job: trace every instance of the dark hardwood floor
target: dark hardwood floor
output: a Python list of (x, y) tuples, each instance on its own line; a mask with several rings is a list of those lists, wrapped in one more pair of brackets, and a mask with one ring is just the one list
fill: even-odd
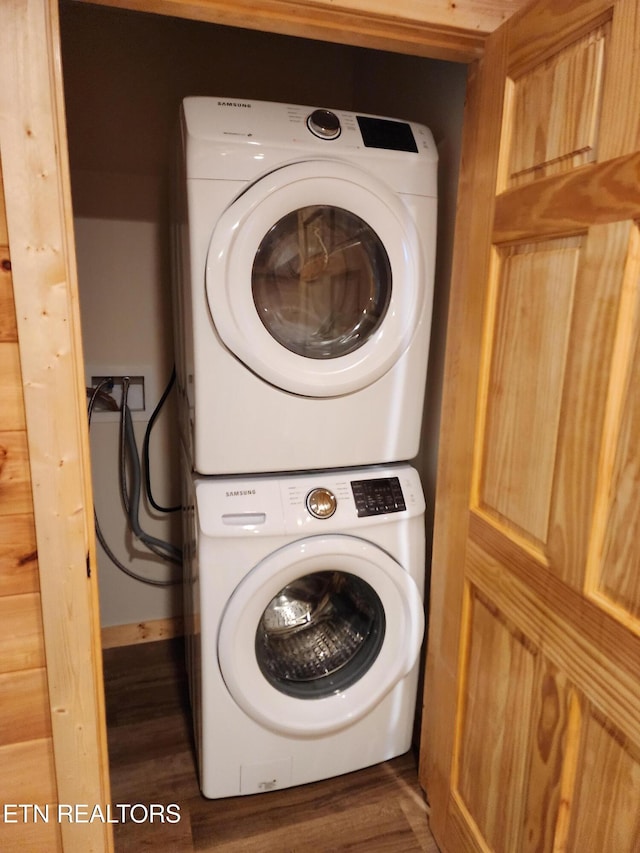
[[(342, 851), (439, 853), (428, 828), (428, 808), (417, 780), (416, 763), (412, 753), (379, 765), (330, 780), (271, 793), (220, 800), (205, 800), (199, 793), (193, 751), (182, 642), (171, 640), (104, 650), (105, 684), (113, 803), (140, 807), (129, 810), (131, 819), (114, 824), (116, 853), (150, 850), (184, 853), (192, 851), (221, 851), (225, 853), (297, 853)], [(174, 823), (171, 811), (161, 813), (160, 806), (179, 805), (180, 820)], [(154, 803), (153, 822), (148, 819)]]

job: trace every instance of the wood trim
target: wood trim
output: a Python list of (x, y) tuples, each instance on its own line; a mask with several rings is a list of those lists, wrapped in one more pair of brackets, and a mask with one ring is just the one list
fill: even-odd
[[(461, 665), (462, 639), (458, 636), (464, 584), (463, 572), (443, 569), (464, 565), (469, 519), (468, 507), (472, 486), (472, 466), (477, 402), (475, 392), (478, 388), (485, 298), (484, 284), (491, 260), (490, 239), (493, 211), (477, 207), (474, 199), (492, 197), (497, 177), (497, 164), (494, 152), (498, 151), (507, 35), (504, 27), (489, 40), (489, 55), (471, 68), (469, 76), (458, 196), (459, 204), (455, 236), (441, 423), (448, 434), (441, 439), (438, 471), (430, 601), (430, 615), (421, 743), (420, 780), (431, 806), (431, 827), (437, 842), (447, 834), (449, 792), (456, 724), (439, 709), (456, 707), (453, 697), (457, 692), (457, 669)], [(476, 255), (471, 266), (470, 247), (487, 246), (483, 264)], [(440, 693), (436, 699), (430, 695), (431, 684), (438, 684)]]
[[(61, 68), (57, 1), (17, 0), (0, 8), (0, 139), (20, 355), (23, 380), (37, 544), (55, 770), (59, 803), (105, 804), (110, 801), (98, 615), (96, 569), (87, 427), (85, 412), (75, 254)], [(69, 850), (112, 851), (112, 826), (96, 822), (60, 825), (63, 847)]]
[(543, 0), (537, 4), (535, 16), (525, 16), (526, 5), (516, 12), (509, 21), (510, 40), (508, 72), (511, 77), (517, 77), (526, 70), (543, 62), (548, 57), (598, 26), (611, 19), (614, 0), (583, 0), (577, 5), (570, 4), (557, 0)]
[(184, 623), (182, 618), (178, 617), (169, 618), (122, 625), (110, 626), (102, 628), (102, 648), (106, 649), (175, 638), (184, 635)]
[[(538, 235), (543, 231), (550, 236), (585, 231), (590, 222), (608, 223), (640, 218), (640, 154), (635, 153), (601, 163), (585, 165), (565, 175), (542, 178), (530, 184), (506, 191), (498, 197), (496, 204), (493, 239), (496, 244), (524, 240), (534, 232)], [(592, 187), (595, 181), (598, 190), (585, 195), (584, 188), (588, 182)]]
[[(466, 63), (482, 55), (485, 37), (522, 4), (522, 0), (494, 0), (480, 3), (475, 0), (460, 0), (456, 4), (440, 0), (428, 4), (407, 0), (392, 4), (385, 0), (347, 0), (337, 4), (330, 0), (259, 0), (140, 0), (98, 0), (99, 5), (202, 21), (247, 29), (257, 30), (344, 44)], [(95, 4), (97, 0), (79, 0)]]
[[(562, 582), (547, 568), (497, 531), (488, 519), (472, 511), (470, 526), (470, 544), (468, 552), (468, 578), (481, 589), (491, 588), (493, 601), (508, 618), (511, 614), (513, 601), (518, 603), (522, 630), (522, 614), (526, 613), (529, 619), (525, 633), (536, 640), (536, 646), (552, 660), (554, 653), (565, 656), (554, 662), (580, 685), (582, 691), (624, 731), (633, 734), (636, 742), (640, 739), (640, 708), (634, 704), (635, 693), (634, 686), (640, 683), (640, 662), (636, 655), (637, 642), (633, 634), (596, 604)], [(559, 624), (563, 641), (553, 643)], [(589, 670), (582, 671), (585, 659), (589, 661)], [(618, 685), (614, 695), (610, 690), (610, 683)], [(591, 654), (584, 655), (584, 646), (591, 647)], [(615, 672), (607, 673), (613, 666), (615, 661)], [(502, 598), (496, 599), (496, 589)]]

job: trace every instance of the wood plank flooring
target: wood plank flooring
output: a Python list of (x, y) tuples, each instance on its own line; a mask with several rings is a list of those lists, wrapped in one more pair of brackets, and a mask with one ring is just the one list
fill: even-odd
[(428, 827), (428, 809), (417, 781), (416, 762), (412, 753), (379, 765), (330, 780), (266, 794), (208, 801), (199, 794), (193, 751), (182, 643), (176, 639), (105, 650), (104, 662), (112, 792), (113, 804), (174, 804), (180, 806), (180, 822), (173, 823), (144, 820), (145, 808), (132, 809), (133, 820), (114, 824), (116, 853), (150, 850), (189, 853), (193, 851), (220, 851), (224, 853), (327, 853), (338, 851), (375, 853), (439, 853)]

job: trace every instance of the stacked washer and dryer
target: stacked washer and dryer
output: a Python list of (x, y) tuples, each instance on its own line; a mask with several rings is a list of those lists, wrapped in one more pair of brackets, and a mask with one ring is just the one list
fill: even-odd
[(213, 798), (268, 791), (342, 774), (394, 757), (410, 748), (424, 623), (423, 602), (425, 565), (424, 498), (417, 472), (406, 463), (418, 452), (430, 336), (437, 202), (437, 150), (427, 127), (382, 117), (284, 104), (196, 97), (183, 101), (174, 209), (175, 338), (181, 439), (183, 444), (185, 603), (188, 667), (202, 793)]

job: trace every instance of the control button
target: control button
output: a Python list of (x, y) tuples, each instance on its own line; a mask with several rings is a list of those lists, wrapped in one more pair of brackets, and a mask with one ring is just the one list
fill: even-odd
[(321, 487), (316, 488), (309, 492), (306, 499), (306, 506), (310, 514), (316, 518), (321, 519), (325, 519), (331, 517), (336, 510), (337, 502), (335, 495), (330, 490)]
[(339, 118), (332, 112), (324, 109), (317, 109), (307, 117), (307, 125), (310, 131), (315, 135), (320, 138), (329, 140), (337, 138), (341, 132), (341, 127)]
[(358, 481), (352, 481), (351, 485), (358, 517), (363, 517), (389, 513), (405, 511), (406, 506), (399, 479), (395, 477)]

